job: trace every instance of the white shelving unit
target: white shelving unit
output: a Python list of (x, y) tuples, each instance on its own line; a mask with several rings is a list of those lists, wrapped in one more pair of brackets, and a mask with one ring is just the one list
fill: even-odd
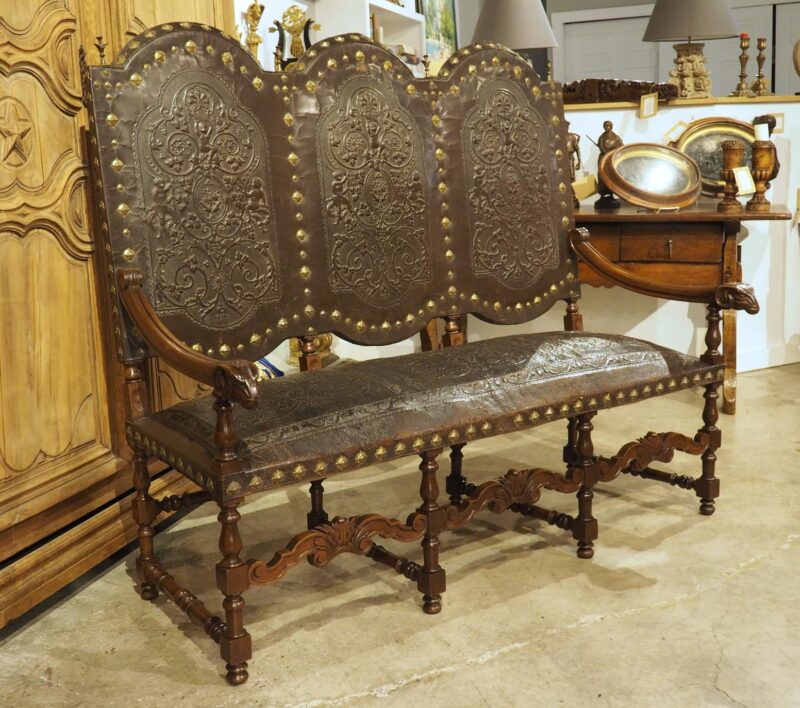
[(310, 10), (315, 20), (323, 26), (317, 36), (328, 36), (351, 32), (357, 32), (371, 37), (371, 28), (370, 17), (374, 12), (378, 23), (383, 29), (383, 42), (388, 45), (401, 44), (413, 47), (421, 57), (425, 52), (425, 25), (424, 16), (414, 10), (414, 0), (404, 0), (404, 6), (397, 5), (389, 0), (316, 0)]

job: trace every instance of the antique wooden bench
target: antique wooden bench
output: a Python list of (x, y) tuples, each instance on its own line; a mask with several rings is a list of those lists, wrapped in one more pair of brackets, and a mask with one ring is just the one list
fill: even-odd
[[(305, 557), (320, 567), (342, 552), (362, 554), (417, 582), (427, 614), (440, 612), (446, 573), (439, 563), (440, 533), (463, 525), (483, 509), (521, 513), (572, 532), (581, 558), (591, 558), (598, 528), (592, 509), (593, 487), (625, 472), (695, 491), (703, 514), (712, 514), (716, 497), (717, 391), (721, 381), (720, 314), (724, 307), (758, 311), (752, 291), (742, 284), (676, 289), (630, 274), (604, 259), (574, 225), (560, 84), (543, 82), (517, 54), (493, 44), (459, 50), (435, 79), (415, 79), (393, 55), (358, 34), (317, 43), (288, 73), (265, 72), (233, 40), (207, 27), (183, 23), (156, 27), (131, 40), (110, 66), (82, 67), (90, 124), (87, 142), (97, 230), (119, 357), (125, 363), (129, 383), (142, 381), (145, 359), (156, 355), (181, 372), (213, 388), (213, 396), (134, 416), (127, 423), (127, 438), (134, 451), (135, 518), (139, 528), (138, 592), (151, 601), (162, 589), (219, 644), (231, 684), (245, 682), (252, 644), (243, 622), (244, 590), (276, 581)], [(697, 359), (630, 337), (582, 332), (576, 253), (612, 281), (639, 292), (707, 304), (707, 352)], [(215, 566), (225, 617), (215, 616), (161, 566), (153, 551), (153, 525), (160, 511), (209, 501), (219, 504), (221, 560)], [(376, 514), (329, 519), (323, 507), (323, 478), (413, 454), (421, 458), (421, 505), (404, 521)], [(596, 412), (696, 386), (705, 387), (702, 425), (696, 436), (651, 432), (607, 458), (593, 453), (591, 421)], [(256, 384), (251, 363), (291, 336), (302, 339), (302, 369), (320, 369), (313, 335), (329, 331), (358, 344), (384, 345), (407, 338), (438, 318), (446, 320), (442, 349), (355, 363)], [(527, 468), (478, 485), (466, 482), (461, 466), (465, 443), (558, 420), (568, 420), (563, 471)], [(269, 560), (243, 560), (238, 507), (247, 495), (311, 482), (309, 526)], [(459, 322), (466, 313), (499, 324), (529, 323), (559, 301), (566, 302), (565, 331), (517, 335), (466, 344)], [(197, 493), (157, 500), (149, 495), (148, 460), (156, 457), (197, 483)], [(651, 468), (652, 461), (668, 462), (676, 450), (702, 457), (702, 474), (694, 479)], [(577, 514), (571, 515), (537, 505), (544, 489), (577, 495)], [(422, 561), (415, 563), (375, 543), (375, 538), (422, 542)], [(446, 502), (439, 499), (437, 456), (451, 448)]]

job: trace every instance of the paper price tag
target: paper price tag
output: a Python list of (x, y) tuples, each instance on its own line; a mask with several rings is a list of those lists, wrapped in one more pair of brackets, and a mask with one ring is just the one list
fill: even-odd
[(646, 119), (655, 116), (658, 111), (658, 95), (657, 91), (652, 93), (643, 95), (640, 99), (639, 114), (639, 119)]
[(664, 142), (669, 143), (677, 140), (679, 136), (683, 133), (688, 124), (684, 121), (680, 120), (671, 128), (664, 134)]
[(751, 172), (748, 166), (734, 168), (733, 171), (738, 190), (738, 196), (747, 196), (755, 193), (755, 186)]

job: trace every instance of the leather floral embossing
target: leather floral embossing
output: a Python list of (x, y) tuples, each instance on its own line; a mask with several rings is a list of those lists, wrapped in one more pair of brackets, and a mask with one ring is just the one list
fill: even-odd
[(431, 281), (430, 252), (425, 233), (426, 200), (422, 177), (424, 173), (418, 129), (410, 115), (398, 102), (392, 91), (383, 93), (379, 84), (371, 82), (367, 85), (354, 80), (339, 93), (336, 104), (323, 118), (320, 125), (320, 147), (323, 172), (323, 187), (326, 199), (326, 223), (331, 287), (336, 292), (353, 292), (370, 305), (385, 306), (398, 302), (413, 285)]
[(154, 306), (159, 315), (182, 315), (207, 329), (233, 328), (249, 320), (263, 303), (273, 301), (280, 296), (280, 283), (274, 242), (272, 209), (268, 194), (267, 147), (257, 121), (224, 85), (205, 74), (196, 82), (179, 73), (166, 86), (159, 101), (145, 114), (136, 128), (135, 142), (145, 168), (152, 174), (153, 189), (145, 195), (146, 247), (155, 279), (149, 285)]
[(545, 159), (549, 152), (541, 142), (548, 139), (549, 131), (537, 112), (507, 85), (501, 87), (490, 83), (481, 87), (478, 103), (466, 117), (463, 132), (463, 145), (466, 159), (469, 208), (472, 225), (472, 266), (476, 275), (490, 275), (509, 288), (518, 289), (528, 288), (537, 281), (545, 270), (558, 268), (559, 250), (551, 210), (552, 193), (551, 174)]

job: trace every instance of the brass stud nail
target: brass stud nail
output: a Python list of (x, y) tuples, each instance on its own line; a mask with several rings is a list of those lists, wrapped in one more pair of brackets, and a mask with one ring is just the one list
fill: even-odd
[(561, 222), (562, 226), (566, 226), (565, 227), (569, 225), (569, 218), (565, 216), (563, 218), (562, 216)]
[(387, 332), (391, 330), (391, 325), (388, 321), (384, 321), (381, 325), (381, 330), (385, 332)]
[(449, 249), (445, 252), (445, 257), (447, 261), (453, 261), (455, 257), (455, 255), (453, 251)]
[(466, 428), (465, 432), (467, 436), (473, 436), (477, 433), (476, 428), (474, 425), (470, 425)]
[(337, 67), (337, 63), (335, 59), (331, 58), (327, 60), (327, 66), (332, 69)]
[(366, 329), (366, 323), (362, 320), (360, 320), (356, 322), (355, 326), (357, 330), (357, 331), (362, 332)]
[(565, 193), (567, 188), (565, 184), (564, 182), (560, 183), (558, 188), (560, 193)]
[(365, 56), (362, 50), (357, 50), (355, 54), (355, 58), (357, 62), (362, 62), (365, 60)]
[(307, 473), (307, 469), (303, 464), (298, 464), (293, 468), (292, 475), (297, 479), (301, 479)]
[(524, 423), (524, 418), (521, 414), (517, 414), (514, 418), (513, 421), (515, 425), (520, 426)]
[(197, 48), (197, 46), (195, 42), (191, 40), (188, 40), (185, 44), (184, 46), (187, 53), (191, 54), (195, 52)]
[(412, 84), (408, 84), (406, 88), (407, 93), (410, 95), (415, 95), (417, 92), (416, 87)]
[(412, 448), (416, 451), (417, 451), (421, 450), (424, 446), (424, 440), (421, 438), (417, 438), (413, 441), (412, 446)]
[(459, 437), (459, 433), (456, 429), (452, 429), (448, 434), (447, 436), (448, 440), (452, 442), (456, 441)]
[(294, 202), (299, 204), (303, 199), (303, 195), (299, 191), (295, 191), (292, 195), (292, 198)]
[(119, 122), (119, 118), (114, 114), (113, 113), (109, 113), (106, 118), (106, 122), (109, 126), (113, 127)]
[(314, 468), (314, 472), (319, 474), (326, 471), (328, 467), (327, 463), (323, 461), (318, 461), (315, 466)]
[(257, 333), (255, 333), (250, 336), (249, 341), (252, 344), (258, 344), (262, 339), (261, 335)]
[(405, 322), (408, 324), (412, 324), (415, 320), (414, 314), (408, 313), (405, 318)]
[(141, 76), (137, 73), (133, 73), (130, 78), (130, 83), (136, 87), (140, 86), (143, 80)]
[(569, 404), (564, 403), (560, 406), (559, 411), (561, 414), (565, 414), (569, 412), (570, 408)]
[(442, 436), (437, 433), (432, 436), (431, 440), (431, 444), (435, 447), (439, 447), (442, 443)]
[(555, 413), (554, 409), (552, 407), (548, 407), (545, 411), (545, 416), (547, 417), (551, 417), (556, 414)]
[(488, 420), (481, 425), (481, 432), (485, 434), (488, 434), (492, 429), (492, 425)]
[(286, 113), (283, 118), (284, 123), (288, 126), (291, 126), (295, 121), (295, 120), (294, 116), (290, 113)]
[[(165, 54), (162, 50), (157, 50), (154, 54), (154, 61), (162, 63), (165, 61)], [(223, 56), (223, 62), (224, 60), (224, 54)]]
[(290, 164), (294, 166), (295, 165), (299, 162), (299, 158), (296, 153), (293, 152), (289, 154), (288, 158), (287, 158)]
[(342, 469), (347, 466), (348, 462), (347, 458), (343, 455), (341, 455), (335, 460), (335, 464), (337, 468)]
[(313, 80), (308, 80), (305, 85), (307, 91), (313, 94), (316, 90), (316, 84)]
[(306, 316), (311, 317), (315, 314), (315, 310), (313, 306), (309, 304), (307, 305), (306, 305), (303, 311)]
[(560, 123), (561, 122), (559, 117), (557, 115), (553, 115), (555, 116), (552, 116), (551, 120), (554, 126), (558, 126)]
[(260, 77), (254, 77), (252, 81), (252, 85), (257, 89), (255, 90), (260, 90), (263, 86), (263, 81)]
[(126, 217), (130, 211), (130, 207), (126, 204), (122, 203), (117, 207), (117, 211), (122, 217)]
[(387, 454), (387, 451), (385, 447), (381, 446), (376, 449), (374, 454), (376, 459), (380, 460), (384, 458)]
[(111, 162), (111, 167), (116, 171), (120, 171), (124, 166), (124, 164), (120, 159), (116, 158)]
[(367, 453), (362, 450), (357, 453), (354, 457), (355, 462), (358, 464), (363, 464), (367, 459)]
[(134, 250), (130, 248), (126, 248), (123, 252), (123, 256), (126, 260), (131, 261), (135, 258), (136, 254)]
[(277, 323), (277, 327), (281, 329), (284, 329), (288, 327), (288, 323), (287, 319), (283, 317), (279, 319)]
[(332, 320), (337, 321), (341, 320), (341, 313), (337, 310), (333, 310), (330, 315)]
[(399, 455), (404, 453), (405, 452), (407, 448), (406, 444), (402, 442), (398, 442), (394, 447), (394, 452)]
[(530, 422), (534, 422), (540, 418), (540, 416), (539, 412), (534, 410), (529, 414), (528, 418)]
[(440, 182), (438, 186), (438, 190), (442, 193), (446, 193), (447, 191), (447, 186), (444, 182)]
[(434, 301), (433, 300), (429, 300), (428, 302), (427, 300), (426, 306), (428, 309), (432, 311), (436, 309), (436, 305)]
[(222, 344), (219, 348), (219, 351), (220, 355), (225, 356), (229, 356), (231, 352), (231, 350), (230, 346), (226, 344)]

